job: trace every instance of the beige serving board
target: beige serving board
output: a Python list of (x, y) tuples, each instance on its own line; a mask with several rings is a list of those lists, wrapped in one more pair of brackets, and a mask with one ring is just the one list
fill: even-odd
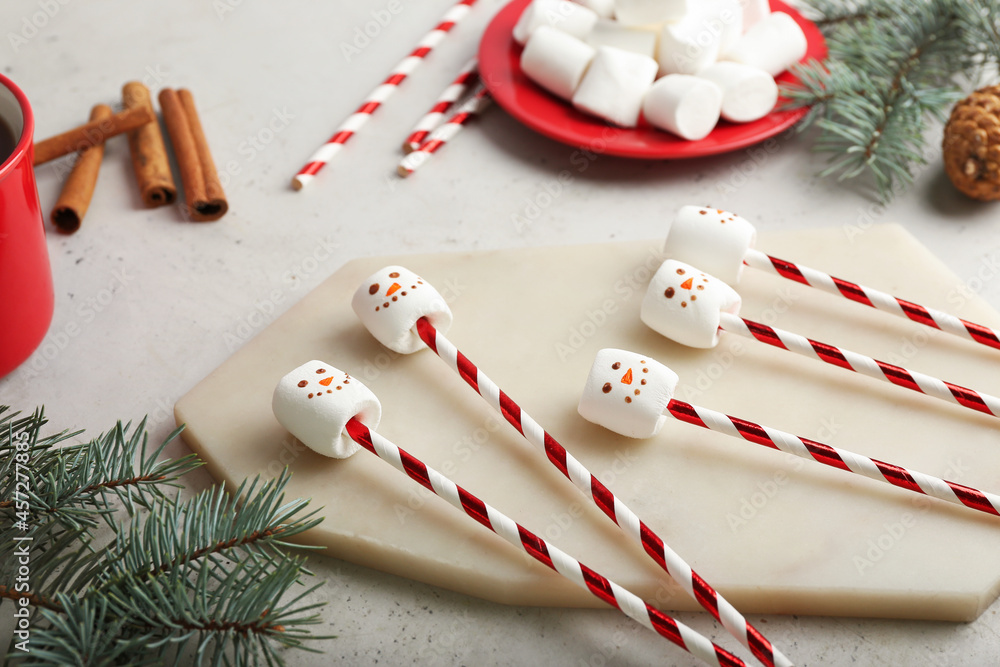
[[(638, 441), (616, 436), (581, 419), (575, 408), (596, 350), (606, 346), (640, 351), (672, 367), (681, 376), (680, 399), (986, 490), (1000, 491), (1000, 420), (728, 334), (714, 350), (684, 349), (647, 329), (637, 317), (645, 285), (660, 260), (660, 241), (362, 259), (347, 263), (176, 403), (176, 421), (188, 424), (183, 436), (218, 480), (235, 485), (250, 475), (276, 476), (286, 464), (293, 473), (287, 494), (311, 498), (326, 520), (302, 538), (335, 557), (510, 605), (600, 606), (600, 602), (521, 553), (364, 450), (348, 460), (329, 460), (304, 448), (279, 426), (270, 409), (271, 392), (281, 375), (312, 358), (323, 360), (366, 382), (384, 404), (380, 433), (595, 569), (667, 610), (699, 608), (603, 515), (429, 350), (403, 357), (384, 350), (363, 328), (348, 305), (354, 289), (374, 270), (394, 262), (417, 271), (449, 299), (456, 319), (448, 337), (616, 493), (677, 552), (743, 612), (973, 620), (996, 598), (1000, 579), (1000, 520), (671, 420), (654, 440)], [(741, 284), (743, 315), (990, 393), (1000, 393), (1000, 353), (751, 269)], [(998, 328), (1000, 318), (900, 226), (888, 225), (861, 230), (847, 228), (761, 234), (759, 249)]]

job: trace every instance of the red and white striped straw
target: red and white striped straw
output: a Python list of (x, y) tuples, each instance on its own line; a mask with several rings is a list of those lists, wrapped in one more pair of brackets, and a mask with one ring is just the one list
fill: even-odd
[(552, 464), (588, 497), (662, 568), (693, 598), (719, 621), (733, 637), (750, 650), (759, 661), (768, 667), (779, 666), (786, 667), (794, 664), (785, 656), (731, 604), (702, 578), (647, 525), (580, 462), (491, 380), (424, 317), (416, 322), (417, 333), (423, 341), (432, 350), (470, 386), (476, 391), (532, 444), (541, 449)]
[(310, 183), (318, 172), (340, 151), (343, 146), (370, 118), (373, 114), (457, 23), (465, 17), (476, 0), (462, 0), (451, 7), (435, 28), (424, 36), (413, 51), (396, 66), (382, 84), (377, 87), (365, 100), (361, 106), (342, 124), (331, 138), (313, 154), (307, 163), (293, 178), (292, 187), (296, 190), (300, 190)]
[(397, 168), (399, 175), (404, 177), (408, 176), (418, 169), (436, 152), (457, 134), (468, 121), (479, 114), (489, 105), (491, 98), (487, 89), (483, 84), (479, 84), (472, 96), (457, 109), (455, 113), (446, 122), (431, 133), (427, 141), (416, 150), (408, 154), (402, 159)]
[(346, 426), (349, 436), (359, 445), (405, 474), (517, 548), (636, 621), (711, 665), (730, 667), (745, 666), (744, 662), (687, 626), (646, 603), (639, 597), (580, 562), (525, 528), (396, 445), (372, 430), (353, 417)]
[(1000, 417), (1000, 399), (990, 395), (944, 381), (934, 377), (885, 362), (783, 330), (775, 328), (728, 313), (722, 313), (720, 329), (750, 338), (849, 370), (968, 408), (995, 417)]
[(671, 398), (665, 411), (681, 421), (738, 438), (872, 479), (996, 516), (1000, 516), (1000, 496), (854, 453), (742, 419), (680, 401)]
[(445, 115), (452, 107), (465, 93), (472, 81), (476, 79), (477, 60), (473, 57), (462, 69), (455, 79), (441, 94), (428, 113), (419, 120), (403, 144), (403, 151), (408, 153), (419, 148), (427, 138), (431, 131), (438, 127)]
[(838, 278), (814, 269), (773, 257), (751, 248), (744, 257), (745, 264), (862, 304), (958, 336), (995, 349), (1000, 349), (1000, 331), (967, 321), (947, 313), (910, 302), (872, 288)]

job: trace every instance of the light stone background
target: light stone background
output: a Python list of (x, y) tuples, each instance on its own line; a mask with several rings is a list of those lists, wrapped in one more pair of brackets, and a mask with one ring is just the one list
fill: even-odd
[[(449, 7), (452, 0), (252, 3), (241, 0), (112, 1), (108, 0), (6, 0), (0, 7), (0, 67), (26, 90), (37, 115), (37, 138), (57, 133), (85, 120), (93, 103), (118, 101), (123, 82), (192, 89), (229, 196), (231, 211), (219, 224), (186, 223), (176, 207), (147, 211), (140, 206), (124, 140), (110, 142), (97, 192), (81, 231), (70, 238), (51, 233), (48, 241), (56, 284), (56, 314), (43, 350), (0, 383), (0, 402), (26, 410), (44, 402), (53, 428), (85, 428), (92, 437), (121, 420), (149, 415), (153, 440), (172, 430), (172, 404), (248, 339), (349, 259), (364, 255), (534, 246), (654, 238), (663, 234), (672, 211), (683, 203), (708, 203), (740, 212), (764, 230), (842, 225), (845, 234), (861, 234), (870, 222), (899, 221), (990, 303), (1000, 309), (998, 208), (968, 201), (951, 190), (935, 151), (913, 187), (885, 210), (855, 186), (816, 177), (826, 160), (809, 152), (809, 142), (793, 136), (721, 157), (676, 163), (574, 158), (574, 151), (530, 132), (494, 108), (409, 181), (394, 176), (400, 141), (475, 48), (479, 34), (501, 2), (483, 0), (306, 192), (292, 192), (287, 182), (315, 149)], [(317, 632), (338, 635), (320, 644), (325, 656), (290, 652), (288, 664), (425, 664), (694, 665), (697, 661), (613, 611), (515, 608), (485, 602), (323, 557), (312, 557), (310, 565), (327, 584), (312, 597), (329, 603)], [(762, 630), (800, 664), (990, 665), (1000, 650), (1000, 623), (995, 605), (972, 624), (801, 617), (756, 617)], [(39, 192), (46, 212), (54, 203), (65, 169), (55, 163), (38, 170)], [(732, 649), (735, 643), (703, 613), (682, 613), (680, 619)], [(346, 52), (366, 24), (374, 36)], [(188, 480), (193, 491), (211, 482), (205, 473)], [(373, 22), (373, 13), (391, 17), (383, 27)], [(174, 443), (169, 454), (185, 454), (184, 444)]]

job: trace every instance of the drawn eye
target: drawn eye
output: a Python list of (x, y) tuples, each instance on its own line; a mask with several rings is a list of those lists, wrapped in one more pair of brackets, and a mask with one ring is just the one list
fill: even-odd
[(304, 380), (303, 380), (298, 383), (298, 387), (304, 387), (308, 385), (308, 381)]
[(621, 363), (620, 362), (616, 362), (612, 364), (612, 369), (616, 370), (620, 369), (621, 365)]
[(673, 298), (673, 297), (675, 293), (675, 289), (673, 287), (669, 287), (665, 290), (664, 294), (666, 298)]
[(393, 272), (389, 274), (389, 277), (393, 279), (398, 278), (400, 274), (397, 272)]
[(678, 268), (676, 271), (677, 275), (683, 275), (687, 272), (682, 268)]
[(605, 393), (610, 393), (612, 389), (612, 386), (610, 382), (604, 384), (602, 389), (604, 394)]
[(369, 290), (369, 294), (372, 295), (376, 294), (379, 290), (380, 287), (378, 283), (375, 283), (370, 286)]
[(318, 374), (322, 374), (326, 373), (326, 369), (324, 368), (320, 368), (316, 370), (317, 375)]

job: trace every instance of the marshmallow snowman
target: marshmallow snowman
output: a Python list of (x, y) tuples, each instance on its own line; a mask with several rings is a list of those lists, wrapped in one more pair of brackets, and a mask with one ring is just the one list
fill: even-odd
[(383, 345), (402, 354), (410, 354), (423, 348), (424, 344), (415, 329), (416, 322), (422, 317), (426, 317), (436, 329), (444, 333), (450, 328), (453, 318), (452, 313), (445, 300), (437, 290), (415, 273), (401, 266), (387, 266), (368, 277), (357, 289), (352, 299), (352, 308), (369, 332)]
[(587, 379), (578, 407), (579, 414), (589, 421), (626, 436), (634, 438), (648, 438), (657, 434), (666, 420), (665, 410), (675, 391), (679, 378), (673, 371), (656, 361), (633, 352), (606, 347), (598, 352)]
[(325, 362), (313, 360), (297, 368), (283, 377), (275, 388), (272, 399), (272, 411), (282, 426), (309, 448), (322, 455), (334, 458), (348, 458), (361, 448), (346, 432), (346, 424), (355, 417), (371, 429), (377, 428), (381, 417), (381, 405), (373, 393), (357, 379)]
[(686, 346), (698, 348), (712, 348), (718, 343), (722, 312), (738, 314), (741, 304), (741, 298), (729, 285), (685, 263), (670, 259), (663, 263), (651, 280), (641, 306), (640, 317), (645, 324), (662, 335)]
[(731, 212), (707, 207), (685, 206), (679, 210), (670, 230), (664, 245), (665, 256), (688, 262), (732, 285), (738, 284), (742, 273), (744, 257), (756, 242), (756, 230), (749, 221)]

